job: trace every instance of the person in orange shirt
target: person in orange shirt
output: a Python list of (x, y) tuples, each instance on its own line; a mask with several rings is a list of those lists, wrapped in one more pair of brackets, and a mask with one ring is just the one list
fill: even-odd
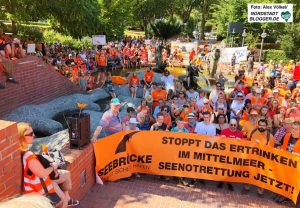
[(95, 58), (96, 60), (98, 71), (97, 81), (96, 84), (99, 84), (99, 82), (105, 75), (106, 70), (107, 66), (107, 56), (104, 49), (103, 48), (100, 52), (98, 51)]
[(193, 48), (191, 52), (189, 54), (189, 61), (190, 63), (194, 61), (194, 58), (196, 54), (194, 48)]
[(72, 70), (72, 78), (73, 82), (77, 82), (79, 79), (78, 74), (78, 70), (79, 72), (78, 66), (74, 65), (76, 66), (73, 65)]
[(146, 97), (147, 89), (148, 91), (151, 87), (153, 81), (154, 75), (153, 71), (152, 71), (150, 66), (149, 65), (144, 73), (144, 80), (142, 82), (143, 86), (144, 84), (143, 91), (143, 97)]
[(129, 86), (131, 93), (132, 98), (136, 98), (136, 95), (138, 87), (140, 84), (139, 76), (137, 76), (136, 72), (132, 72), (134, 73), (129, 77)]
[(294, 100), (297, 96), (297, 95), (300, 91), (300, 82), (299, 81), (296, 85), (296, 88), (293, 89), (292, 93), (292, 97)]
[(300, 156), (300, 122), (297, 121), (292, 124), (291, 133), (287, 133), (284, 137), (283, 140), (282, 149), (297, 155)]
[[(258, 122), (257, 128), (256, 128), (250, 133), (250, 137), (247, 139), (254, 142), (259, 145), (264, 146), (264, 145), (272, 147), (275, 147), (275, 140), (272, 134), (267, 130), (268, 128), (268, 121), (265, 119), (260, 119)], [(243, 194), (247, 194), (250, 190), (250, 185), (244, 185), (244, 189), (242, 192)], [(262, 188), (258, 188), (257, 193), (260, 196), (262, 196), (264, 191), (264, 189)]]
[(152, 94), (153, 102), (152, 109), (153, 111), (158, 104), (158, 102), (160, 99), (166, 101), (167, 97), (167, 93), (163, 88), (162, 90), (162, 85), (160, 84), (158, 84), (156, 89), (152, 91), (151, 96)]
[(250, 135), (252, 131), (256, 128), (258, 119), (259, 117), (258, 112), (255, 110), (251, 110), (249, 117), (249, 120), (245, 122), (244, 126), (243, 124), (242, 132), (245, 138), (246, 137), (248, 140), (250, 137)]
[(264, 105), (265, 100), (262, 96), (262, 89), (258, 88), (257, 88), (255, 92), (256, 92), (256, 95), (255, 96), (251, 96), (250, 98), (251, 102), (253, 108), (257, 109), (257, 110), (261, 108), (262, 105)]
[[(291, 132), (286, 134), (283, 139), (283, 143), (281, 149), (285, 151), (289, 152), (295, 155), (300, 156), (300, 122), (297, 122), (297, 121), (293, 123), (291, 128)], [(282, 204), (290, 201), (290, 199), (278, 195), (274, 200), (278, 203), (282, 203)], [(298, 196), (297, 203), (295, 207), (299, 207), (300, 203), (299, 194)]]
[(74, 61), (77, 65), (81, 65), (83, 63), (83, 59), (81, 57), (79, 53), (77, 53), (75, 58)]
[(182, 110), (181, 114), (180, 112), (180, 117), (185, 121), (183, 122), (188, 122), (188, 116), (192, 111), (190, 109), (188, 104), (184, 104)]

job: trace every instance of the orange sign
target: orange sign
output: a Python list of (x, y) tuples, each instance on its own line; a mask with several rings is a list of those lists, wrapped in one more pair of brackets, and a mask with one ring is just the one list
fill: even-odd
[(96, 172), (103, 181), (113, 181), (131, 176), (132, 173), (139, 173), (205, 179), (219, 181), (236, 182), (252, 184), (279, 194), (291, 199), (296, 202), (300, 186), (300, 157), (287, 152), (251, 142), (232, 139), (192, 134), (152, 131), (123, 131), (97, 141), (94, 146), (94, 150), (96, 158)]

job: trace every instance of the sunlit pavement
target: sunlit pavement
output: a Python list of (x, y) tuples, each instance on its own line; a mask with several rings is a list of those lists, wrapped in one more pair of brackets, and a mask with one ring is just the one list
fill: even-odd
[(287, 206), (281, 206), (272, 201), (272, 193), (266, 191), (262, 199), (256, 196), (256, 188), (252, 187), (249, 195), (241, 195), (242, 185), (240, 184), (233, 184), (235, 189), (233, 192), (228, 191), (225, 183), (223, 189), (216, 188), (217, 182), (207, 181), (205, 186), (198, 184), (193, 188), (181, 186), (175, 180), (163, 181), (154, 176), (142, 175), (141, 178), (133, 178), (130, 180), (122, 180), (115, 182), (104, 183), (106, 185), (95, 185), (81, 202), (80, 208), (109, 208), (113, 207), (124, 208), (192, 208), (200, 207), (198, 208), (231, 208), (236, 207), (240, 208), (253, 207), (265, 208), (269, 207), (276, 208)]

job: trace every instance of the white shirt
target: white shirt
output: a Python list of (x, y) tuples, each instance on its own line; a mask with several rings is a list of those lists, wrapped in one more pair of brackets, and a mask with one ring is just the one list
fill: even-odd
[[(231, 105), (231, 109), (235, 110), (236, 112), (242, 110), (244, 106), (244, 102), (240, 103), (239, 103), (235, 100), (234, 100)], [(231, 116), (236, 116), (232, 111), (231, 112)], [(241, 115), (243, 114), (239, 114), (239, 117), (243, 116)]]
[(214, 105), (215, 103), (216, 102), (218, 98), (218, 94), (215, 88), (213, 91), (212, 90), (209, 96), (209, 99)]
[(195, 91), (192, 93), (189, 91), (187, 91), (186, 94), (188, 98), (189, 101), (191, 98), (196, 98), (196, 100), (199, 96), (199, 93)]
[(200, 112), (200, 109), (201, 111), (203, 104), (204, 106), (204, 99), (205, 97), (200, 98), (199, 96), (196, 103), (196, 104)]
[(174, 81), (174, 76), (172, 75), (168, 75), (170, 76), (165, 77), (167, 76), (162, 76), (161, 79), (161, 81), (165, 83), (165, 87), (167, 92), (170, 90), (168, 89), (172, 89), (174, 92), (175, 88)]
[(207, 125), (203, 122), (197, 122), (194, 132), (198, 134), (205, 135), (216, 136), (216, 128), (214, 124), (209, 124)]

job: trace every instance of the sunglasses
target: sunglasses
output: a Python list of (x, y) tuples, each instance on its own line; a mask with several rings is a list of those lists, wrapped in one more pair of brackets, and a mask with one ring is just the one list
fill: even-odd
[(167, 112), (169, 110), (165, 109), (163, 111)]
[(239, 97), (244, 97), (242, 96), (236, 96)]
[(238, 125), (236, 124), (230, 124), (230, 126), (232, 126), (236, 127)]
[(30, 132), (32, 133), (29, 133), (23, 136), (31, 136), (31, 138), (34, 134), (34, 132)]

